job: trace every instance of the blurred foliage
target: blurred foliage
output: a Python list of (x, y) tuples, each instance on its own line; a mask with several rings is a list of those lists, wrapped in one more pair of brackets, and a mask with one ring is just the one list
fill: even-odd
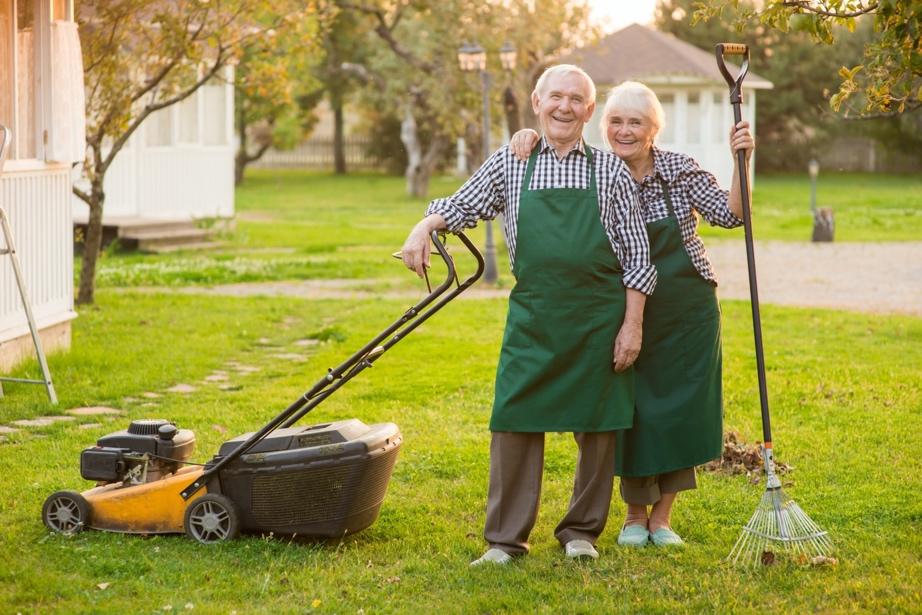
[(837, 72), (840, 80), (838, 90), (828, 100), (834, 111), (852, 114), (880, 116), (898, 115), (922, 108), (922, 3), (917, 0), (766, 0), (757, 4), (744, 0), (715, 0), (695, 3), (694, 20), (708, 20), (717, 16), (728, 17), (740, 32), (755, 21), (782, 33), (805, 33), (815, 42), (830, 45), (858, 29), (859, 21), (866, 16), (873, 20), (873, 36), (864, 41), (862, 62), (842, 64)]
[[(842, 65), (860, 61), (866, 47), (875, 37), (871, 16), (856, 20), (855, 29), (846, 36), (836, 36), (827, 48), (818, 48), (812, 34), (804, 31), (781, 31), (761, 22), (750, 4), (743, 0), (735, 4), (736, 11), (729, 23), (721, 19), (696, 19), (697, 0), (659, 0), (655, 17), (656, 27), (700, 48), (711, 50), (717, 42), (729, 41), (746, 43), (750, 49), (752, 70), (773, 83), (775, 88), (758, 93), (758, 126), (759, 168), (766, 170), (800, 170), (831, 139), (838, 136), (861, 136), (876, 139), (897, 150), (912, 152), (922, 150), (922, 128), (918, 114), (905, 113), (900, 116), (864, 119), (860, 121), (848, 120), (830, 108), (830, 101), (839, 86), (838, 70)], [(748, 21), (741, 21), (740, 15), (749, 15)]]

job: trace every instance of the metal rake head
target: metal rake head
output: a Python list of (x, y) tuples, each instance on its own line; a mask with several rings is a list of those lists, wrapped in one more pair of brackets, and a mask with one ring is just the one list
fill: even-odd
[(833, 547), (827, 532), (823, 530), (791, 499), (778, 486), (767, 489), (754, 513), (742, 531), (727, 559), (730, 563), (753, 567), (775, 564), (776, 556), (783, 554), (798, 563), (818, 565), (829, 562)]

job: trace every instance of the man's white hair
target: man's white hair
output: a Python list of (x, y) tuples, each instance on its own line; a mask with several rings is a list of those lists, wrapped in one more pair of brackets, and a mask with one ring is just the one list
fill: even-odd
[(607, 129), (609, 118), (615, 110), (632, 111), (639, 113), (651, 121), (655, 130), (655, 136), (659, 133), (665, 125), (665, 114), (662, 106), (655, 93), (647, 86), (641, 83), (633, 81), (626, 81), (609, 90), (600, 121), (600, 131), (611, 149), (611, 144), (608, 140)]
[(534, 89), (533, 94), (541, 98), (545, 91), (548, 80), (554, 76), (571, 74), (575, 73), (581, 75), (587, 84), (588, 88), (588, 103), (594, 103), (596, 99), (596, 89), (593, 81), (586, 72), (577, 66), (570, 64), (558, 64), (550, 67), (545, 70), (539, 78)]

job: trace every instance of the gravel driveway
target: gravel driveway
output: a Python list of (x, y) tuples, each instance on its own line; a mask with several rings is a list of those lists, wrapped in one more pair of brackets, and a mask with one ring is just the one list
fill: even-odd
[[(755, 245), (760, 303), (838, 309), (877, 313), (898, 313), (922, 316), (922, 242), (882, 243), (824, 243), (761, 241)], [(418, 297), (419, 293), (400, 291), (377, 293), (362, 289), (381, 282), (377, 280), (319, 280), (315, 281), (254, 283), (221, 285), (208, 288), (194, 287), (184, 288), (181, 292), (236, 296), (291, 296), (316, 299), (331, 298), (357, 299)], [(708, 241), (708, 251), (720, 281), (719, 293), (722, 298), (749, 299), (745, 246), (742, 240)], [(508, 289), (491, 289), (477, 284), (460, 298), (502, 297), (508, 294)]]

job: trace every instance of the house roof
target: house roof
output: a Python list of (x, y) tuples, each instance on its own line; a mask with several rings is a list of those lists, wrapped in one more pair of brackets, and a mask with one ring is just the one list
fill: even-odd
[[(561, 59), (561, 63), (570, 63), (582, 67), (598, 85), (615, 85), (627, 80), (638, 80), (650, 84), (714, 84), (725, 85), (726, 83), (717, 66), (714, 54), (683, 41), (670, 34), (663, 33), (635, 23), (609, 35), (593, 46), (577, 50)], [(750, 71), (744, 82), (744, 88), (761, 89), (773, 89), (773, 83)], [(738, 66), (727, 62), (731, 74), (737, 74)]]

